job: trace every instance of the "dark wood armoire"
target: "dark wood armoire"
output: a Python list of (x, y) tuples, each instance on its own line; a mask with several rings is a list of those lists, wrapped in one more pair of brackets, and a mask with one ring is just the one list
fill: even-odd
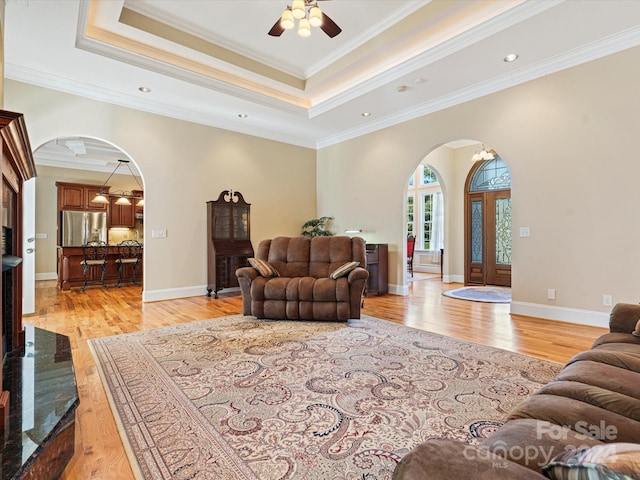
[(213, 291), (214, 298), (218, 298), (218, 291), (239, 286), (235, 273), (236, 269), (248, 265), (247, 259), (254, 256), (254, 253), (250, 238), (250, 204), (245, 201), (241, 193), (230, 190), (226, 190), (221, 192), (217, 200), (207, 202), (207, 239), (208, 265), (207, 296), (211, 296)]

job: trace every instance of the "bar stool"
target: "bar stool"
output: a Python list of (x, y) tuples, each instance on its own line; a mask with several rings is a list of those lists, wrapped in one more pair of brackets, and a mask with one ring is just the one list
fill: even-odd
[[(88, 284), (101, 284), (105, 289), (109, 289), (105, 284), (105, 279), (108, 249), (108, 245), (103, 241), (94, 241), (83, 245), (83, 259), (81, 262), (83, 269), (84, 284), (81, 290), (84, 292)], [(93, 272), (97, 269), (100, 273), (100, 281), (89, 280), (89, 274), (93, 279)]]
[(123, 270), (126, 265), (132, 267), (132, 274), (131, 278), (134, 285), (137, 285), (136, 280), (136, 276), (139, 266), (142, 250), (142, 246), (137, 240), (125, 240), (117, 245), (118, 253), (118, 258), (114, 261), (117, 265), (117, 271), (118, 281), (117, 288), (121, 287), (123, 276)]

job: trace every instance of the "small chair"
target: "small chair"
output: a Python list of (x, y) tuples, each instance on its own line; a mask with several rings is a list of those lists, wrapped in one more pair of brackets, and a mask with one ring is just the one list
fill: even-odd
[(118, 253), (118, 257), (115, 261), (117, 265), (117, 272), (118, 280), (117, 287), (120, 288), (122, 283), (123, 275), (123, 270), (126, 266), (130, 266), (132, 269), (132, 274), (131, 278), (134, 285), (137, 285), (136, 280), (136, 276), (139, 266), (142, 250), (142, 246), (137, 240), (125, 240), (117, 245)]
[[(88, 284), (101, 284), (105, 289), (109, 289), (105, 284), (105, 279), (108, 250), (108, 245), (103, 241), (94, 241), (83, 245), (83, 259), (81, 262), (83, 269), (84, 284), (81, 290), (84, 292)], [(89, 270), (93, 271), (96, 269), (100, 269), (100, 281), (90, 281), (88, 276)]]
[(409, 235), (407, 238), (407, 263), (408, 271), (413, 279), (413, 261), (415, 246), (415, 236)]

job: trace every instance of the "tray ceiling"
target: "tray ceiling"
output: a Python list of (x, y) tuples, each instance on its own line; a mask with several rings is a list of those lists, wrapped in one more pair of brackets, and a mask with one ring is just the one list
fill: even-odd
[[(318, 4), (344, 31), (332, 39), (315, 28), (309, 38), (301, 38), (292, 30), (277, 38), (266, 35), (288, 2), (276, 0), (58, 0), (13, 0), (6, 3), (5, 75), (9, 78), (186, 120), (312, 148), (320, 148), (444, 108), (640, 44), (640, 2), (594, 0), (590, 1), (486, 0), (466, 1), (444, 0), (330, 0)], [(512, 51), (520, 56), (514, 63), (502, 61)], [(147, 94), (138, 90), (141, 86), (151, 89)]]

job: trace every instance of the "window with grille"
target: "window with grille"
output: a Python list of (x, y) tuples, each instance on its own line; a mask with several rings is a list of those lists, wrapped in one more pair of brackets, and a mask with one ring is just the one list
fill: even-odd
[(408, 196), (407, 201), (407, 236), (414, 235), (414, 196)]
[[(439, 251), (443, 246), (444, 221), (442, 192), (437, 174), (427, 165), (419, 165), (409, 181), (407, 199), (407, 235), (413, 235), (416, 239), (416, 250)], [(414, 178), (419, 178), (419, 183), (415, 185)]]

